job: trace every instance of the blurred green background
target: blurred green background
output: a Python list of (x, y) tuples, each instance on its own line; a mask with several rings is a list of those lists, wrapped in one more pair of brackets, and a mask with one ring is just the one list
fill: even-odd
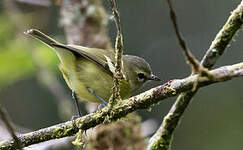
[[(65, 89), (66, 95), (71, 100), (71, 92), (67, 87), (57, 67), (58, 61), (53, 51), (43, 44), (24, 35), (23, 32), (30, 28), (37, 28), (60, 41), (65, 42), (65, 37), (63, 29), (59, 24), (59, 7), (54, 4), (48, 7), (35, 6), (17, 2), (15, 6), (6, 5), (0, 0), (0, 102), (7, 110), (14, 123), (33, 130), (63, 122), (63, 118), (59, 115), (56, 103), (56, 98), (40, 81), (46, 75), (39, 72), (42, 67), (48, 69), (60, 81)], [(193, 101), (185, 113), (183, 118), (175, 133), (172, 150), (212, 150), (216, 149), (225, 150), (235, 150), (242, 149), (243, 129), (243, 79), (240, 78), (230, 81), (209, 86), (200, 90), (195, 96)], [(168, 8), (165, 0), (135, 0), (131, 1), (127, 0), (123, 0), (118, 2), (121, 15), (122, 26), (124, 37), (125, 53), (134, 54), (145, 58), (151, 65), (155, 73), (165, 82), (171, 79), (187, 77), (190, 73), (190, 69), (186, 63), (180, 47), (177, 42), (173, 28), (169, 17)], [(231, 1), (213, 0), (207, 1), (182, 0), (178, 1), (173, 1), (177, 15), (180, 28), (190, 48), (195, 56), (200, 60), (217, 33), (227, 19), (231, 12), (240, 2), (240, 0)], [(243, 61), (243, 36), (241, 30), (234, 38), (227, 50), (217, 63), (215, 67), (237, 63)], [(139, 111), (144, 121), (149, 118), (156, 119), (159, 125), (176, 98), (171, 98), (161, 102), (150, 111), (146, 110)], [(114, 39), (116, 32), (112, 21), (109, 22), (109, 35)], [(155, 86), (159, 84), (150, 82), (140, 92)], [(110, 10), (107, 6), (107, 2), (104, 2), (107, 10), (110, 14)], [(18, 10), (17, 14), (14, 10)]]

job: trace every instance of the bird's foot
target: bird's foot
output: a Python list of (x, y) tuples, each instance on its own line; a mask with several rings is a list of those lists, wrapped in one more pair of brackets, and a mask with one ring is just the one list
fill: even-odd
[[(72, 117), (73, 118), (78, 118), (82, 116), (78, 103), (78, 99), (76, 94), (74, 90), (72, 90), (72, 97), (74, 101), (77, 113), (77, 115)], [(73, 120), (73, 119), (72, 118), (72, 120)]]
[(100, 104), (106, 106), (109, 104), (104, 100), (104, 99), (100, 97), (97, 93), (90, 88), (87, 88), (88, 92), (95, 96), (96, 98), (100, 100), (103, 104)]

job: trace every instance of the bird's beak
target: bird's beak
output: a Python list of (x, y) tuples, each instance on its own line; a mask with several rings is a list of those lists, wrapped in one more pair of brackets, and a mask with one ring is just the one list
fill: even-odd
[(161, 81), (160, 78), (155, 75), (152, 74), (150, 78), (148, 78), (149, 80), (160, 81)]

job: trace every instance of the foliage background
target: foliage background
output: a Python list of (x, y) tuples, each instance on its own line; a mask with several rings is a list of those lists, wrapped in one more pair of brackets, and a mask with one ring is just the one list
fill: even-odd
[[(49, 8), (20, 3), (16, 3), (17, 9), (21, 12), (16, 14), (0, 1), (0, 102), (7, 110), (14, 123), (33, 130), (49, 126), (63, 121), (63, 118), (59, 115), (54, 96), (40, 82), (40, 73), (36, 65), (36, 61), (40, 61), (40, 63), (54, 73), (66, 89), (67, 96), (71, 97), (71, 92), (67, 87), (57, 67), (58, 61), (53, 51), (41, 43), (31, 38), (25, 36), (22, 32), (30, 28), (35, 28), (39, 29), (60, 41), (65, 42), (65, 36), (62, 28), (59, 23), (59, 8), (54, 4)], [(190, 106), (185, 113), (183, 118), (175, 134), (172, 149), (189, 150), (219, 149), (223, 150), (234, 149), (242, 149), (243, 130), (242, 126), (243, 122), (243, 94), (242, 77), (231, 81), (210, 86), (199, 91)], [(155, 74), (161, 77), (163, 82), (176, 78), (183, 78), (190, 74), (189, 68), (185, 62), (180, 48), (176, 40), (165, 1), (161, 0), (147, 1), (149, 0), (124, 0), (118, 2), (120, 12), (124, 37), (125, 53), (134, 54), (145, 58), (151, 65)], [(228, 17), (230, 13), (240, 2), (239, 0), (231, 1), (212, 0), (208, 1), (204, 1), (182, 0), (173, 2), (176, 10), (180, 27), (187, 42), (190, 48), (196, 57), (201, 59), (213, 39)], [(216, 67), (236, 63), (242, 61), (243, 51), (243, 37), (241, 31), (239, 32), (226, 52), (217, 63)], [(162, 102), (150, 110), (139, 111), (144, 120), (151, 119), (155, 119), (159, 125), (162, 120), (163, 116), (167, 113), (176, 98), (171, 98)], [(110, 20), (109, 29), (109, 33), (114, 40), (115, 35), (115, 28)], [(159, 84), (150, 82), (141, 91), (148, 89)], [(104, 5), (107, 6), (107, 2), (104, 1)], [(108, 11), (110, 14), (110, 9), (106, 7)]]

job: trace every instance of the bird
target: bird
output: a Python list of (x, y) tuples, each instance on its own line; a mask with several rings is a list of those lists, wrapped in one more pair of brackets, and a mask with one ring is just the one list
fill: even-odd
[[(70, 44), (66, 45), (58, 42), (40, 31), (36, 29), (31, 29), (24, 32), (24, 33), (33, 37), (39, 40), (47, 45), (53, 49), (58, 57), (60, 61), (59, 68), (68, 86), (72, 91), (75, 101), (77, 110), (80, 117), (80, 111), (78, 107), (77, 99), (97, 103), (102, 103), (106, 105), (111, 95), (111, 89), (113, 85), (113, 75), (115, 72), (115, 51), (112, 49), (108, 49), (90, 48), (82, 46)], [(126, 99), (132, 95), (148, 81), (152, 80), (157, 81), (161, 81), (157, 76), (153, 74), (150, 65), (142, 58), (137, 56), (131, 55), (122, 55), (122, 62), (121, 71), (123, 75), (120, 84), (120, 93), (121, 99)]]

